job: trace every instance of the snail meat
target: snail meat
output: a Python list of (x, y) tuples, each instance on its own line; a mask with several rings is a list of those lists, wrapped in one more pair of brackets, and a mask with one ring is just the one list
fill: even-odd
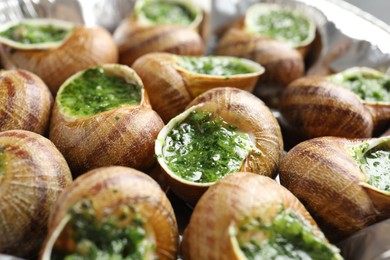
[(283, 151), (280, 129), (273, 115), (260, 99), (246, 91), (234, 88), (216, 88), (205, 92), (193, 100), (185, 111), (174, 118), (160, 131), (155, 144), (155, 154), (172, 189), (178, 196), (190, 203), (194, 204), (209, 186), (213, 185), (216, 181), (233, 172), (243, 170), (271, 177), (275, 176)]
[(178, 231), (175, 216), (170, 203), (158, 184), (150, 177), (143, 173), (130, 168), (114, 166), (95, 169), (84, 174), (75, 181), (62, 195), (55, 206), (56, 211), (52, 212), (49, 225), (49, 234), (46, 238), (46, 242), (41, 253), (41, 259), (45, 260), (50, 259), (147, 259), (176, 259), (178, 243)]
[(183, 234), (182, 250), (184, 259), (335, 259), (342, 259), (337, 248), (329, 243), (310, 215), (297, 198), (286, 189), (268, 177), (246, 172), (236, 172), (220, 180), (206, 191), (195, 207), (188, 225)]
[(49, 136), (64, 155), (75, 175), (100, 166), (117, 165), (129, 166), (140, 169), (147, 169), (155, 163), (154, 152), (154, 141), (164, 124), (156, 112), (151, 109), (148, 97), (141, 80), (135, 72), (128, 66), (116, 64), (107, 64), (81, 71), (70, 78), (61, 86), (55, 101), (52, 117)]
[(213, 88), (229, 86), (249, 91), (252, 91), (257, 81), (264, 72), (264, 68), (257, 63), (250, 60), (241, 58), (224, 56), (183, 56), (166, 53), (152, 53), (143, 56), (136, 60), (132, 67), (139, 75), (142, 79), (145, 87), (148, 92), (153, 93), (150, 97), (151, 105), (159, 114), (166, 123), (174, 117), (183, 112), (192, 99), (206, 91)]

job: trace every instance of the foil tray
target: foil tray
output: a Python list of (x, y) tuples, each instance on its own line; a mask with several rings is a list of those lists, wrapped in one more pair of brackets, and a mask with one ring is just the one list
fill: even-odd
[[(316, 21), (321, 41), (321, 46), (313, 62), (307, 70), (307, 74), (316, 75), (323, 75), (340, 71), (353, 66), (365, 66), (374, 68), (390, 74), (390, 26), (356, 7), (341, 0), (206, 0), (196, 0), (195, 2), (203, 7), (210, 16), (209, 26), (210, 32), (208, 43), (208, 54), (212, 53), (217, 40), (217, 33), (243, 15), (248, 6), (257, 2), (274, 2), (286, 5), (292, 5), (305, 11)], [(120, 22), (132, 12), (135, 0), (0, 0), (0, 23), (27, 18), (35, 18), (39, 17), (56, 18), (90, 26), (102, 26), (112, 33)], [(390, 259), (390, 219), (364, 229), (338, 244), (344, 257), (348, 259), (372, 259), (379, 260)], [(179, 221), (179, 225), (185, 225), (191, 213), (191, 208), (180, 205), (179, 211), (183, 213), (183, 219)], [(0, 254), (0, 259), (16, 260), (17, 258)], [(176, 202), (177, 198), (173, 198), (173, 202)]]

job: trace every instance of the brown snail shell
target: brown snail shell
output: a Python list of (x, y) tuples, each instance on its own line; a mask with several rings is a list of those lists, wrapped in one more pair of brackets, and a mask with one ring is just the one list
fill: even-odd
[(187, 26), (171, 24), (158, 24), (151, 22), (142, 16), (142, 11), (139, 15), (137, 8), (147, 1), (138, 1), (135, 7), (135, 10), (132, 15), (123, 21), (114, 32), (114, 38), (119, 50), (119, 63), (131, 66), (136, 59), (150, 52), (167, 52), (182, 55), (202, 55), (205, 51), (203, 40), (199, 33), (200, 30), (205, 31), (204, 19), (204, 15), (201, 9), (193, 4), (191, 1), (161, 1), (166, 2), (180, 3), (192, 9), (196, 15), (193, 22)]
[(116, 63), (118, 59), (118, 52), (117, 47), (112, 37), (108, 31), (102, 28), (96, 27), (93, 28), (81, 26), (75, 28), (71, 33), (59, 47), (43, 50), (38, 49), (34, 50), (11, 48), (6, 49), (1, 53), (3, 65), (6, 69), (19, 68), (27, 70), (32, 72), (39, 76), (49, 87), (53, 95), (56, 95), (58, 89), (63, 82), (72, 75), (77, 72), (87, 68), (105, 63)]
[(246, 172), (238, 172), (225, 177), (207, 190), (195, 207), (188, 225), (184, 233), (181, 247), (184, 259), (246, 259), (240, 249), (233, 244), (231, 235), (228, 232), (231, 227), (236, 227), (244, 217), (253, 218), (258, 217), (265, 219), (272, 217), (282, 208), (292, 211), (305, 220), (313, 227), (315, 235), (324, 239), (321, 232), (312, 218), (305, 208), (293, 194), (270, 178)]
[[(127, 166), (143, 170), (147, 169), (155, 163), (154, 152), (154, 142), (159, 132), (164, 125), (163, 121), (155, 111), (151, 109), (148, 97), (141, 80), (135, 72), (130, 68), (124, 65), (112, 64), (98, 66), (105, 71), (114, 75), (125, 78), (128, 81), (135, 82), (137, 85), (142, 87), (142, 98), (139, 105), (125, 105), (103, 112), (93, 115), (79, 118), (66, 115), (59, 106), (57, 97), (53, 110), (51, 121), (49, 137), (64, 155), (68, 162), (73, 174), (79, 174), (91, 169), (98, 167), (112, 165), (118, 165)], [(79, 72), (65, 82), (61, 88), (65, 87), (69, 83), (75, 78), (83, 72)]]
[(57, 240), (56, 246), (68, 249), (71, 254), (74, 241), (74, 237), (65, 231), (63, 222), (72, 206), (82, 200), (88, 200), (92, 202), (93, 208), (96, 215), (96, 219), (99, 221), (108, 214), (114, 216), (119, 212), (115, 210), (121, 207), (132, 206), (145, 222), (145, 227), (148, 234), (154, 241), (156, 245), (155, 254), (152, 259), (156, 257), (159, 259), (176, 259), (179, 238), (176, 220), (171, 204), (160, 187), (151, 177), (137, 170), (125, 167), (117, 166), (113, 166), (95, 169), (84, 174), (76, 179), (62, 194), (55, 205), (50, 215), (49, 232), (41, 253), (41, 259), (50, 259), (54, 244)]
[(233, 27), (226, 32), (219, 41), (215, 52), (219, 55), (237, 56), (250, 59), (264, 66), (265, 72), (261, 78), (255, 91), (265, 101), (275, 106), (274, 96), (279, 96), (284, 87), (285, 87), (294, 80), (303, 76), (305, 69), (304, 61), (301, 54), (295, 49), (288, 44), (275, 40), (254, 35), (247, 32), (242, 28)]
[(53, 102), (53, 98), (48, 88), (42, 80), (37, 76), (30, 72), (22, 70), (15, 70), (11, 71), (3, 70), (0, 73), (0, 131), (4, 131), (13, 129), (17, 129), (31, 131), (43, 135), (45, 134), (48, 128), (50, 115)]
[[(143, 56), (136, 60), (132, 66), (141, 78), (148, 93), (153, 93), (150, 97), (151, 105), (159, 114), (166, 123), (175, 116), (184, 111), (185, 107), (189, 104), (192, 99), (206, 91), (213, 88), (229, 86), (242, 89), (250, 92), (253, 90), (258, 79), (265, 70), (260, 65), (245, 59), (239, 60), (249, 66), (256, 69), (254, 73), (249, 73), (226, 76), (219, 76), (196, 73), (186, 70), (181, 64), (181, 57), (177, 55), (165, 53), (152, 53)], [(212, 58), (223, 59), (233, 59), (230, 57), (215, 56)]]
[(0, 133), (0, 195), (1, 199), (0, 206), (0, 252), (21, 257), (33, 258), (38, 255), (38, 251), (42, 244), (47, 231), (47, 226), (49, 213), (62, 190), (71, 183), (72, 177), (68, 165), (63, 157), (52, 142), (42, 136), (32, 132), (23, 130), (9, 130)]
[[(330, 80), (328, 76), (307, 76), (299, 79), (290, 84), (284, 91), (281, 98), (279, 107), (282, 118), (281, 123), (286, 127), (286, 132), (291, 131), (298, 132), (303, 140), (310, 138), (324, 136), (337, 136), (351, 138), (366, 138), (371, 137), (385, 130), (390, 125), (390, 104), (387, 102), (373, 102), (364, 100), (351, 91)], [(366, 68), (353, 68), (341, 73), (354, 73), (354, 71), (361, 71), (361, 73), (368, 73), (373, 71)]]
[(161, 131), (156, 141), (155, 151), (159, 163), (163, 170), (172, 190), (180, 197), (191, 204), (195, 204), (200, 197), (213, 183), (198, 183), (187, 181), (177, 176), (166, 164), (162, 154), (162, 146), (166, 137), (175, 125), (185, 119), (190, 112), (194, 110), (208, 111), (219, 116), (228, 124), (236, 126), (238, 131), (249, 134), (259, 153), (250, 153), (243, 163), (241, 167), (240, 171), (250, 172), (271, 177), (275, 177), (283, 154), (283, 143), (280, 128), (274, 116), (261, 100), (252, 94), (246, 91), (234, 88), (215, 88), (204, 93), (193, 100), (185, 111), (170, 121)]
[(281, 184), (290, 190), (306, 207), (316, 220), (329, 239), (336, 241), (342, 239), (367, 226), (384, 219), (390, 217), (390, 195), (366, 183), (366, 177), (347, 149), (348, 146), (361, 143), (365, 141), (375, 142), (379, 139), (348, 139), (337, 137), (321, 137), (308, 140), (299, 144), (289, 151), (283, 160), (280, 169), (280, 178)]
[(374, 127), (374, 123), (371, 115), (369, 111), (364, 105), (359, 97), (350, 91), (340, 87), (329, 81), (324, 77), (317, 77), (304, 77), (295, 81), (288, 86), (283, 93), (280, 103), (280, 112), (283, 119), (288, 128), (294, 129), (307, 139), (322, 136), (337, 136), (353, 138), (363, 137), (371, 137)]

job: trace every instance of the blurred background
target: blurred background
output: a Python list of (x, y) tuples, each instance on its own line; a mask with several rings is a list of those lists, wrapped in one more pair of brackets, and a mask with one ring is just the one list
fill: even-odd
[(389, 25), (390, 25), (390, 12), (389, 14), (390, 6), (390, 1), (388, 0), (369, 0), (371, 1), (365, 0), (346, 0), (346, 2), (348, 2), (371, 14), (375, 16), (381, 20)]

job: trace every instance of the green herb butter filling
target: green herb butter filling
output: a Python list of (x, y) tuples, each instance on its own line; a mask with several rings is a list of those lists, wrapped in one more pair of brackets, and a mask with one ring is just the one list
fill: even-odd
[(186, 180), (199, 183), (206, 183), (215, 182), (227, 174), (234, 172), (240, 169), (243, 161), (253, 149), (255, 147), (248, 134), (237, 132), (237, 127), (227, 124), (221, 117), (212, 115), (212, 113), (204, 111), (192, 111), (184, 121), (177, 124), (166, 137), (163, 149), (163, 155), (166, 165), (177, 175)]
[(171, 1), (146, 1), (142, 6), (141, 11), (147, 19), (151, 21), (156, 24), (172, 24), (186, 26), (190, 25), (195, 19), (196, 15), (185, 5), (179, 2)]
[(216, 57), (212, 56), (204, 57), (193, 57), (185, 56), (181, 58), (180, 66), (187, 70), (195, 73), (211, 75), (218, 76), (228, 76), (241, 74), (245, 74), (257, 72), (256, 68), (255, 68), (244, 63), (241, 59), (237, 58)]
[(349, 147), (349, 151), (362, 171), (366, 175), (367, 183), (371, 185), (380, 190), (390, 193), (390, 140), (387, 140), (375, 146), (370, 148), (369, 143), (365, 142), (361, 144)]
[(266, 222), (259, 218), (250, 219), (238, 227), (235, 235), (241, 250), (247, 259), (325, 259), (329, 260), (336, 259), (342, 259), (338, 252), (338, 249), (327, 242), (324, 236), (319, 237), (313, 234), (313, 229), (310, 224), (303, 220), (296, 214), (290, 211), (282, 210), (268, 222)]
[(369, 74), (367, 73), (353, 73), (355, 74), (345, 75), (342, 77), (331, 77), (332, 81), (350, 90), (356, 94), (361, 98), (366, 101), (381, 102), (390, 102), (390, 77)]
[(268, 36), (268, 37), (282, 41), (288, 42), (294, 45), (298, 45), (308, 39), (310, 36), (311, 31), (310, 30), (311, 25), (307, 17), (295, 13), (289, 10), (279, 9), (277, 10), (270, 10), (269, 12), (259, 13), (255, 20), (255, 26), (251, 30), (255, 33), (262, 35)]
[(63, 88), (58, 95), (58, 103), (63, 112), (71, 116), (80, 117), (94, 115), (124, 105), (139, 105), (142, 97), (142, 87), (134, 83), (129, 83), (123, 78), (106, 73), (103, 68), (93, 68), (87, 70), (80, 75)]
[(31, 24), (21, 23), (11, 27), (4, 31), (0, 32), (0, 36), (21, 43), (28, 44), (32, 44), (52, 42), (59, 42), (63, 40), (67, 36), (70, 31), (69, 29), (59, 28), (52, 24), (46, 25), (37, 25)]
[[(90, 200), (82, 200), (70, 209), (71, 218), (66, 228), (69, 227), (71, 231), (66, 233), (71, 236), (74, 242), (72, 250), (55, 247), (53, 248), (52, 259), (63, 259), (67, 260), (86, 259), (109, 259), (122, 260), (143, 259), (152, 252), (155, 251), (155, 245), (146, 239), (146, 232), (143, 219), (129, 206), (122, 206), (118, 215), (108, 215), (100, 220), (96, 220), (96, 213)], [(68, 247), (73, 243), (69, 243)]]

